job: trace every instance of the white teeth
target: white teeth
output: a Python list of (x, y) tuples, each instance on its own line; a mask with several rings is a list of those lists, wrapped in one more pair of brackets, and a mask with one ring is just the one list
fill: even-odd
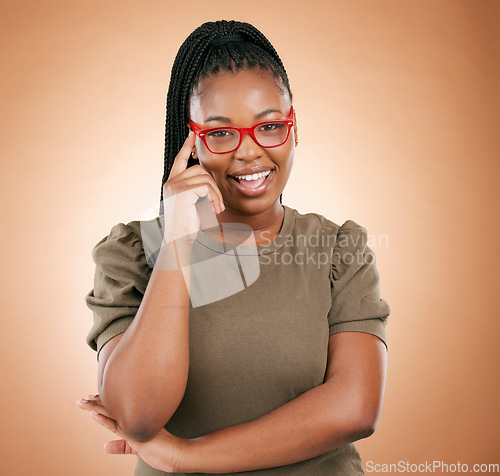
[(267, 177), (271, 171), (272, 170), (266, 170), (268, 171), (253, 174), (251, 175), (247, 175), (235, 176), (237, 179), (242, 180), (257, 180), (258, 178)]

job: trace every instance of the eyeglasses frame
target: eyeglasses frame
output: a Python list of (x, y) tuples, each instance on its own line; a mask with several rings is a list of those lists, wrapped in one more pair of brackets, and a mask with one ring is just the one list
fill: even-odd
[[(265, 148), (272, 148), (281, 146), (288, 140), (291, 128), (294, 124), (294, 110), (292, 105), (287, 119), (283, 120), (273, 120), (262, 122), (251, 127), (240, 128), (234, 127), (219, 127), (207, 129), (202, 129), (201, 125), (189, 120), (190, 127), (200, 139), (202, 139), (207, 149), (214, 154), (225, 154), (237, 150), (241, 144), (243, 138), (243, 134), (247, 133), (250, 134), (255, 143), (260, 147)], [(210, 149), (206, 141), (206, 134), (216, 130), (235, 130), (239, 132), (239, 142), (233, 149), (223, 152), (215, 152)], [(268, 146), (261, 145), (256, 138), (254, 132), (256, 128), (265, 124), (270, 124), (272, 123), (281, 123), (287, 126), (288, 129), (286, 137), (284, 141), (278, 145)]]

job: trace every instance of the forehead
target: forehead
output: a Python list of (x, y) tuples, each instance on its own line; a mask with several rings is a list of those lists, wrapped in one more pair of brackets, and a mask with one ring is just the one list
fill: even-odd
[(190, 116), (193, 121), (202, 123), (207, 116), (214, 115), (222, 115), (236, 119), (244, 116), (248, 113), (253, 115), (271, 107), (278, 109), (285, 113), (289, 110), (291, 103), (287, 92), (270, 73), (257, 69), (244, 69), (235, 74), (225, 71), (202, 79), (194, 89), (190, 101)]

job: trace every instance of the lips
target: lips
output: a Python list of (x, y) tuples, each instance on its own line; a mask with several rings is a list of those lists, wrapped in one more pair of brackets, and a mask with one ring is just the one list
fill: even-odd
[(271, 170), (266, 170), (268, 171), (258, 173), (242, 175), (238, 175), (233, 177), (234, 178), (240, 183), (242, 183), (249, 186), (256, 186), (264, 181), (266, 177), (270, 174)]
[(263, 166), (259, 165), (261, 166), (256, 166), (254, 167), (241, 169), (230, 174), (229, 175), (233, 177), (237, 176), (248, 175), (252, 175), (256, 173), (260, 173), (268, 171), (273, 169), (273, 167), (267, 166)]
[[(244, 195), (254, 197), (263, 194), (269, 187), (273, 179), (275, 171), (274, 169), (266, 168), (262, 168), (264, 173), (259, 174), (260, 176), (255, 179), (248, 180), (242, 176), (250, 177), (250, 174), (246, 174), (238, 173), (239, 179), (234, 176), (230, 175), (229, 180), (235, 190)], [(265, 176), (265, 172), (270, 170), (270, 172)]]

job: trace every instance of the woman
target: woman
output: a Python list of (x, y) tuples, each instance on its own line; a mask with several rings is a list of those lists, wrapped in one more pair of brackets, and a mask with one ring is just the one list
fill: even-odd
[(121, 437), (105, 446), (108, 453), (138, 455), (135, 476), (167, 474), (364, 475), (360, 456), (353, 442), (374, 433), (381, 408), (386, 374), (386, 339), (384, 330), (391, 308), (379, 295), (379, 278), (372, 250), (367, 245), (367, 230), (350, 219), (340, 226), (316, 213), (300, 213), (282, 203), (282, 193), (291, 172), (297, 140), (297, 126), (288, 79), (281, 60), (269, 41), (252, 25), (234, 21), (205, 22), (188, 37), (179, 50), (173, 66), (167, 100), (164, 177), (162, 183), (160, 217), (164, 217), (163, 235), (158, 253), (153, 257), (145, 247), (144, 224), (139, 221), (116, 225), (92, 250), (96, 266), (94, 288), (85, 298), (94, 315), (94, 325), (86, 340), (98, 354), (98, 395), (78, 402), (95, 420)]

